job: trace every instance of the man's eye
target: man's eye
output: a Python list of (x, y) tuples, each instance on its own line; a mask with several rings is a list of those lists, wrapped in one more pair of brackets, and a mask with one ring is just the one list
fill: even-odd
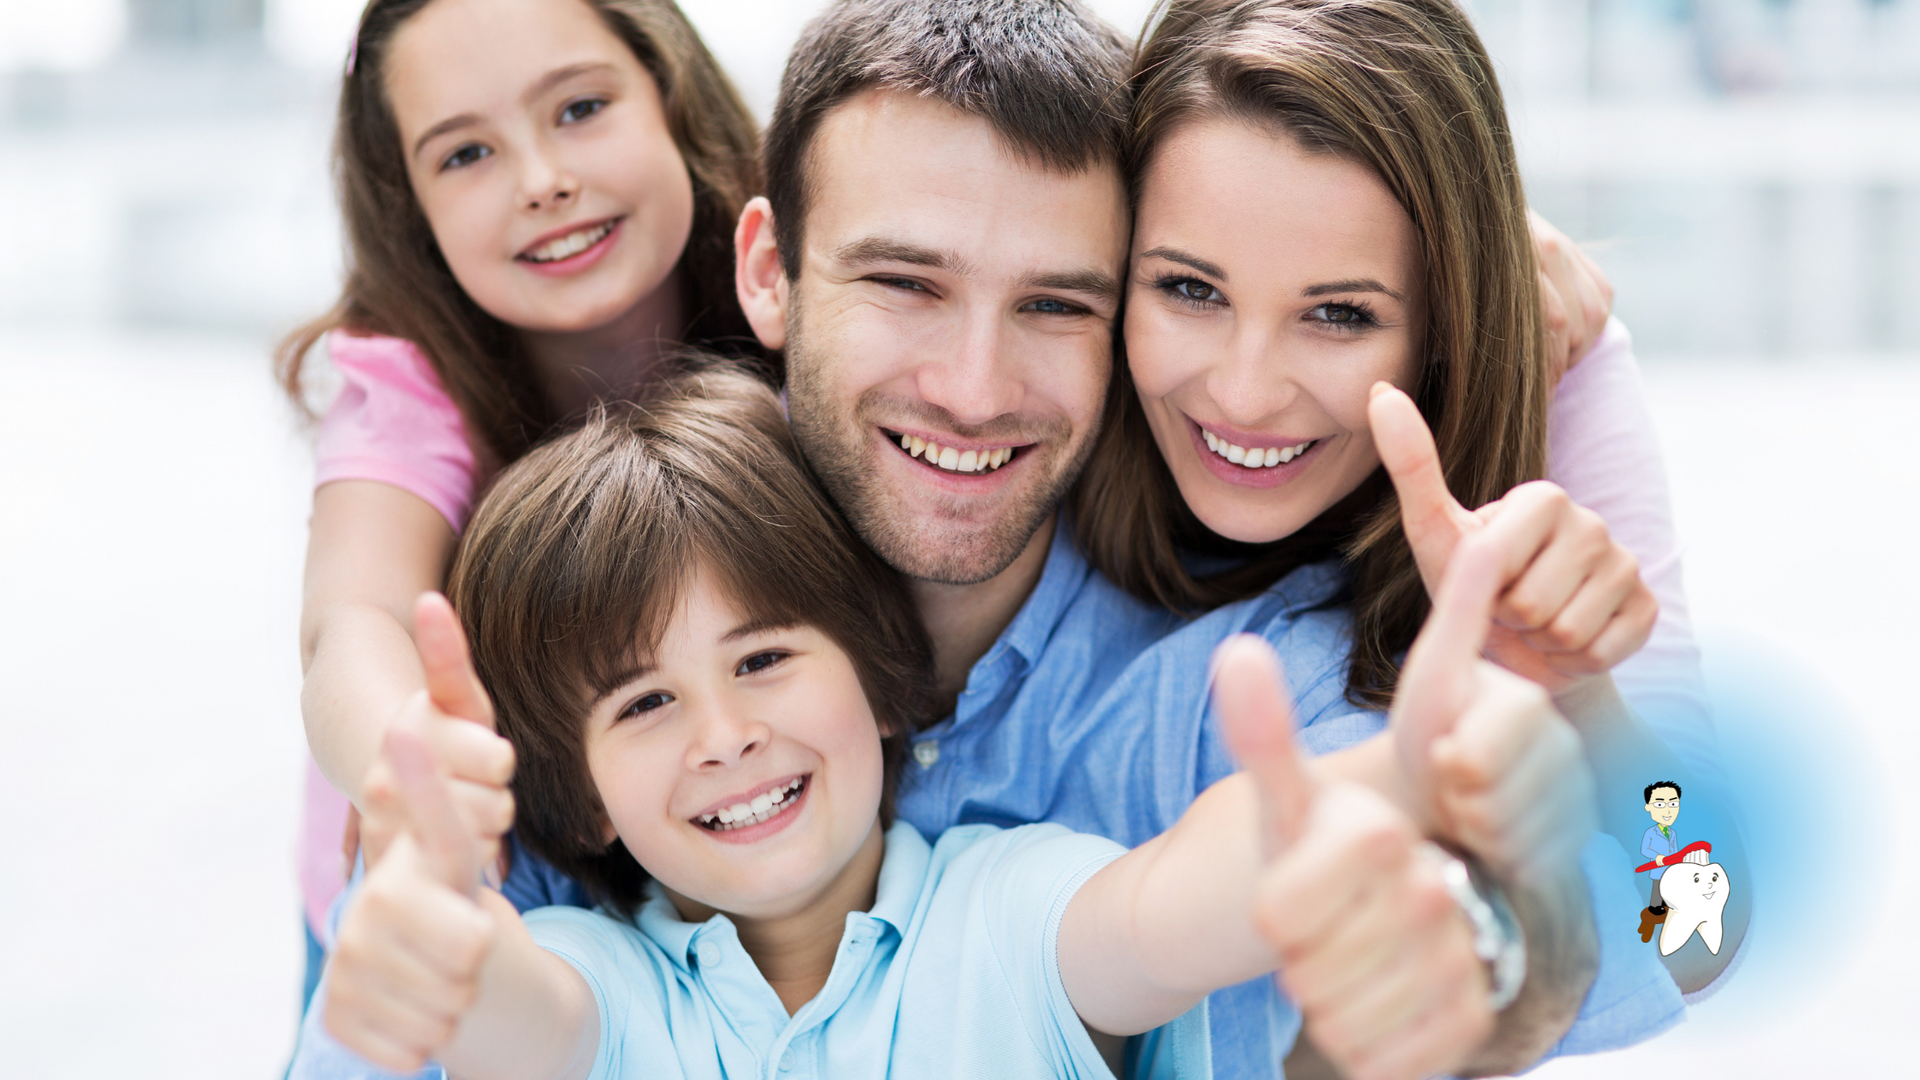
[(608, 104), (604, 99), (589, 98), (570, 102), (561, 109), (560, 120), (561, 124), (576, 123), (589, 117), (602, 110)]
[(664, 692), (652, 692), (637, 698), (623, 709), (616, 719), (626, 719), (656, 710), (673, 701), (673, 696)]
[(478, 144), (465, 144), (456, 149), (444, 159), (441, 167), (442, 171), (466, 167), (490, 155), (492, 151), (488, 147)]
[(909, 278), (903, 278), (880, 276), (875, 276), (872, 280), (887, 287), (909, 291), (924, 292), (928, 291), (923, 283)]
[(1044, 298), (1033, 301), (1025, 306), (1025, 310), (1039, 313), (1052, 314), (1076, 314), (1082, 310), (1077, 306), (1056, 298)]
[(736, 676), (748, 675), (771, 668), (791, 655), (785, 652), (769, 650), (751, 655), (741, 661), (735, 672)]

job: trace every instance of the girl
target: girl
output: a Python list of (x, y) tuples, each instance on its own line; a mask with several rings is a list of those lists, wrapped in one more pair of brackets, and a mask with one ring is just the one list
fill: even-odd
[[(1203, 795), (1174, 831), (1134, 852), (1054, 826), (953, 828), (931, 844), (892, 816), (892, 790), (928, 697), (930, 650), (902, 583), (855, 537), (803, 470), (774, 394), (746, 377), (714, 370), (674, 382), (648, 404), (562, 437), (506, 471), (463, 539), (449, 586), (501, 730), (518, 752), (519, 830), (528, 844), (587, 883), (604, 911), (550, 908), (519, 921), (504, 900), (477, 888), (482, 853), (410, 726), (396, 727), (384, 748), (401, 782), (403, 830), (347, 910), (332, 973), (327, 1025), (347, 1043), (393, 1068), (438, 1055), (457, 1076), (1055, 1076), (1108, 1076), (1088, 1032), (1135, 1033), (1172, 1023), (1139, 1049), (1134, 1075), (1208, 1075), (1202, 995), (1274, 966), (1252, 920), (1300, 917), (1289, 861), (1349, 867), (1370, 886), (1341, 912), (1340, 932), (1415, 955), (1437, 947), (1460, 961), (1441, 985), (1383, 974), (1336, 995), (1365, 1009), (1431, 1026), (1442, 1048), (1433, 1060), (1380, 1063), (1376, 1075), (1416, 1075), (1446, 1067), (1490, 1025), (1485, 978), (1426, 858), (1370, 792), (1318, 784), (1292, 753), (1288, 729), (1233, 725), (1258, 774), (1234, 776)], [(1410, 667), (1409, 684), (1472, 669), (1496, 578), (1492, 560), (1463, 557), (1441, 606), (1451, 623)], [(431, 596), (420, 604), (422, 652), (466, 650)], [(1275, 859), (1257, 905), (1256, 789), (1276, 822)], [(1262, 689), (1258, 653), (1223, 658), (1222, 697)], [(1548, 717), (1537, 689), (1528, 705), (1482, 692), (1472, 703), (1523, 723)], [(1309, 853), (1331, 845), (1356, 859), (1331, 865)], [(1322, 895), (1343, 882), (1315, 880), (1305, 892)]]
[(302, 873), (310, 930), (319, 927), (341, 880), (339, 847), (349, 798), (361, 800), (381, 734), (424, 685), (404, 620), (414, 595), (439, 586), (475, 496), (496, 470), (596, 399), (631, 393), (673, 344), (690, 340), (726, 349), (748, 341), (731, 287), (730, 234), (741, 203), (759, 186), (753, 122), (725, 76), (671, 0), (373, 0), (364, 11), (342, 84), (335, 156), (349, 246), (347, 287), (333, 311), (293, 335), (279, 351), (279, 375), (299, 402), (305, 356), (323, 338), (344, 386), (321, 426), (301, 633), (306, 728), (318, 771), (310, 775)]

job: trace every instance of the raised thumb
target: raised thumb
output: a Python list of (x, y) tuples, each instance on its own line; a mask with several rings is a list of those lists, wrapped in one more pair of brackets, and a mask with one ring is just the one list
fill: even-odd
[(1372, 389), (1368, 408), (1369, 422), (1377, 453), (1396, 490), (1403, 527), (1428, 590), (1435, 589), (1461, 537), (1478, 522), (1454, 497), (1448, 488), (1431, 431), (1411, 398), (1386, 382), (1377, 382)]
[(439, 882), (470, 898), (477, 892), (481, 863), (476, 843), (461, 821), (444, 778), (438, 773), (427, 741), (418, 733), (402, 723), (388, 730), (384, 751), (397, 780), (400, 801), (407, 817), (406, 832), (418, 847), (428, 872)]
[(1294, 740), (1295, 723), (1289, 695), (1276, 653), (1264, 640), (1243, 633), (1229, 638), (1216, 649), (1213, 659), (1212, 694), (1224, 737), (1241, 768), (1253, 779), (1261, 801), (1263, 847), (1269, 857), (1293, 844), (1303, 830), (1318, 781), (1302, 761)]
[(1492, 607), (1502, 579), (1501, 547), (1482, 534), (1467, 537), (1459, 546), (1443, 578), (1431, 612), (1411, 648), (1397, 684), (1390, 719), (1397, 757), (1420, 805), (1433, 806), (1432, 742), (1452, 730), (1473, 699), (1478, 678), (1477, 669), (1490, 628)]
[(438, 592), (424, 592), (417, 598), (414, 608), (414, 639), (426, 679), (426, 688), (434, 706), (447, 715), (467, 719), (493, 729), (495, 724), (492, 704), (473, 666), (468, 640), (448, 600)]

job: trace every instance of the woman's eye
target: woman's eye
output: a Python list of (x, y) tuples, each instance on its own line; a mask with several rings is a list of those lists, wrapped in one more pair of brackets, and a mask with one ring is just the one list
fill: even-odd
[(490, 155), (491, 151), (488, 147), (478, 144), (466, 144), (457, 148), (443, 160), (442, 171), (466, 167)]
[(1186, 277), (1163, 279), (1156, 283), (1164, 291), (1168, 292), (1177, 300), (1188, 303), (1199, 304), (1212, 304), (1221, 302), (1224, 298), (1215, 287), (1203, 281)]
[(564, 106), (560, 114), (560, 122), (564, 124), (580, 122), (605, 108), (607, 103), (604, 99), (590, 98), (571, 102)]
[(1356, 329), (1372, 326), (1376, 322), (1370, 309), (1363, 305), (1353, 304), (1332, 303), (1319, 306), (1313, 310), (1313, 315), (1317, 320), (1346, 329)]
[(616, 719), (626, 719), (656, 710), (674, 700), (672, 696), (664, 692), (653, 692), (641, 696), (623, 708)]
[(740, 662), (735, 672), (736, 676), (749, 675), (775, 666), (791, 654), (778, 651), (766, 651), (751, 655)]

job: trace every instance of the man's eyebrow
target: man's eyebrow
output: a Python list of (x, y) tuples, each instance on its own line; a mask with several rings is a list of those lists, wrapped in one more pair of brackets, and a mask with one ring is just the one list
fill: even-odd
[(958, 274), (965, 274), (971, 269), (958, 254), (950, 250), (937, 249), (879, 236), (870, 236), (851, 241), (842, 245), (833, 252), (832, 259), (843, 264), (856, 265), (886, 262), (893, 262), (944, 270)]
[(1019, 284), (1023, 288), (1033, 288), (1076, 292), (1092, 295), (1110, 302), (1118, 302), (1120, 295), (1120, 283), (1114, 276), (1101, 270), (1089, 268), (1072, 271), (1045, 271), (1032, 273), (1022, 278)]
[[(550, 71), (534, 82), (522, 96), (522, 101), (527, 102), (539, 97), (558, 85), (581, 75), (612, 68), (612, 64), (602, 61), (592, 61), (565, 65)], [(481, 116), (473, 113), (463, 113), (439, 122), (431, 127), (415, 141), (413, 153), (417, 156), (428, 142), (442, 135), (480, 122)]]
[(1399, 292), (1374, 279), (1349, 279), (1314, 285), (1304, 290), (1302, 295), (1309, 298), (1341, 293), (1368, 292), (1377, 292), (1391, 297), (1404, 303), (1404, 296)]
[(1185, 265), (1201, 273), (1225, 282), (1229, 277), (1220, 266), (1175, 248), (1165, 247), (1157, 247), (1142, 254), (1141, 259), (1159, 258)]

